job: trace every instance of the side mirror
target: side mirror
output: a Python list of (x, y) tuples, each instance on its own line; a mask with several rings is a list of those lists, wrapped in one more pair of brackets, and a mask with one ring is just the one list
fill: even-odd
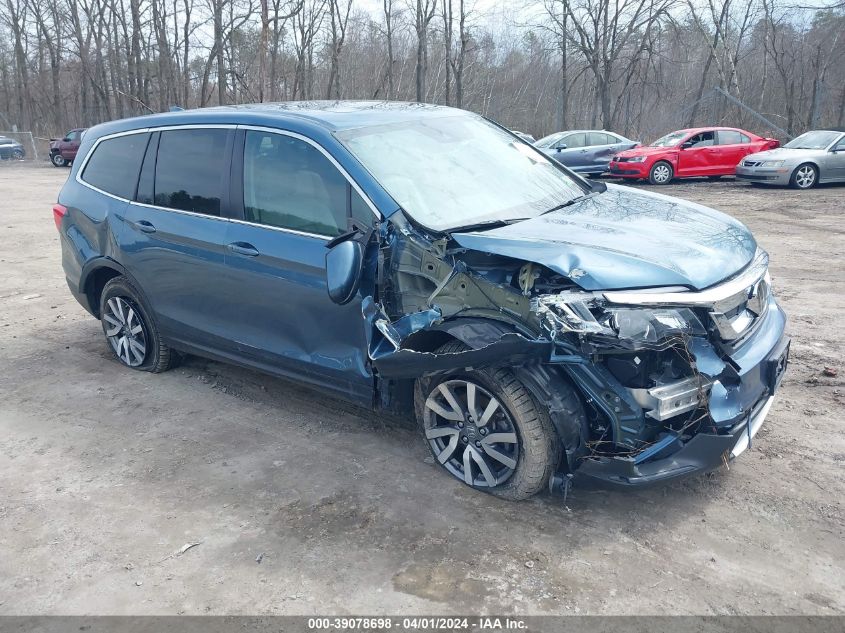
[(358, 291), (363, 264), (363, 245), (357, 241), (349, 239), (332, 246), (326, 254), (325, 262), (326, 266), (326, 281), (329, 297), (335, 303), (341, 305), (349, 303)]
[(561, 144), (556, 147), (557, 152), (558, 151), (560, 151), (564, 149), (567, 149), (567, 145), (565, 144)]
[(70, 137), (65, 137), (61, 140), (64, 142), (69, 142), (71, 141)]
[(688, 141), (682, 144), (681, 143), (680, 149), (688, 149), (692, 148), (694, 144), (692, 142)]

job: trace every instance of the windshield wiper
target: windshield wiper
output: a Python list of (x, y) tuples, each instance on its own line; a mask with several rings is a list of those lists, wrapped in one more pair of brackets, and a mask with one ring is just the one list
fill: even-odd
[(483, 221), (446, 229), (449, 233), (470, 231), (482, 229), (487, 229), (498, 228), (528, 219), (526, 218), (517, 218), (515, 219), (502, 220), (500, 219)]
[(577, 203), (586, 199), (591, 196), (593, 192), (581, 195), (571, 199), (563, 203), (549, 209), (539, 215), (543, 215), (557, 211)]

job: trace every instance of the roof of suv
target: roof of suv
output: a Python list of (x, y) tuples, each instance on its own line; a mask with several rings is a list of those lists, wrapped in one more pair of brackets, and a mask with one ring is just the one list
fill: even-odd
[(151, 127), (188, 124), (240, 123), (258, 125), (262, 124), (272, 125), (284, 121), (296, 122), (314, 125), (333, 131), (409, 121), (432, 116), (453, 116), (457, 115), (472, 116), (469, 112), (449, 107), (418, 103), (379, 101), (302, 101), (221, 106), (148, 115), (98, 125), (96, 136), (143, 127)]

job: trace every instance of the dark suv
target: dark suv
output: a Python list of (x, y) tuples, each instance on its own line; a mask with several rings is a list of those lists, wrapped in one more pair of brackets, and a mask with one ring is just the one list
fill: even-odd
[(784, 334), (785, 316), (771, 293), (767, 256), (742, 224), (711, 209), (665, 196), (584, 180), (495, 124), (465, 111), (417, 104), (315, 102), (220, 108), (164, 114), (108, 123), (89, 130), (54, 211), (68, 284), (79, 302), (101, 321), (108, 344), (125, 367), (163, 372), (184, 352), (244, 365), (297, 380), (368, 407), (416, 416), (435, 461), (467, 485), (513, 499), (526, 498), (548, 485), (568, 485), (572, 473), (622, 485), (646, 484), (713, 468), (743, 452), (761, 426), (786, 367), (789, 341)]

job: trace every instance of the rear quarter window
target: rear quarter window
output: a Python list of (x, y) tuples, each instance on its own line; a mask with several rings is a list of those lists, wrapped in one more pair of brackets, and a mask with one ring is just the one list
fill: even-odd
[(130, 200), (134, 197), (141, 165), (150, 135), (149, 133), (140, 133), (105, 139), (97, 144), (86, 164), (81, 179), (91, 186), (118, 197)]

